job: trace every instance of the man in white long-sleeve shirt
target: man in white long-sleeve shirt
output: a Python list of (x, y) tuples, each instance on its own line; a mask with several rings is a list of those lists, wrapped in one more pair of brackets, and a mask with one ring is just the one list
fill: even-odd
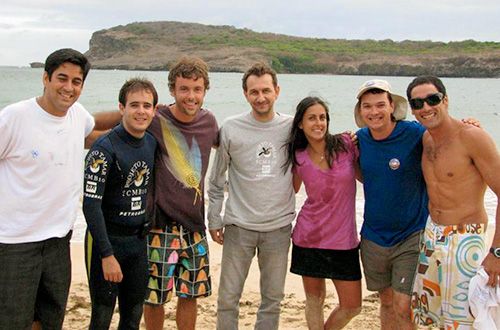
[[(276, 73), (264, 63), (257, 63), (243, 75), (243, 89), (245, 97), (252, 108), (251, 112), (228, 118), (223, 124), (220, 130), (220, 144), (217, 151), (210, 179), (208, 216), (210, 233), (214, 241), (223, 245), (223, 250), (217, 312), (217, 329), (238, 329), (239, 302), (243, 288), (253, 258), (257, 250), (260, 273), (261, 302), (257, 315), (256, 329), (278, 329), (279, 323), (280, 303), (284, 296), (284, 289), (290, 240), (291, 224), (295, 216), (295, 202), (290, 168), (283, 172), (282, 166), (285, 162), (285, 149), (281, 147), (285, 143), (292, 121), (292, 117), (275, 112), (273, 106), (279, 94)], [(223, 221), (221, 216), (226, 178), (226, 170), (228, 174), (228, 193)]]

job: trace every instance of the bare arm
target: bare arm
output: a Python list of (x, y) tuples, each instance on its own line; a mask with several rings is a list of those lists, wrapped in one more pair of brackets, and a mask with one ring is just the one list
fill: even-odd
[(362, 183), (363, 183), (363, 179), (362, 172), (360, 167), (359, 158), (354, 164), (355, 175), (357, 180)]
[(302, 180), (298, 174), (294, 172), (293, 175), (293, 187), (296, 194), (300, 189), (302, 182)]
[(95, 122), (95, 125), (94, 130), (103, 131), (109, 130), (115, 126), (120, 122), (122, 117), (120, 112), (117, 110), (115, 111), (108, 111), (98, 112), (93, 114)]
[(95, 141), (99, 137), (107, 132), (115, 126), (120, 122), (122, 117), (119, 111), (106, 111), (93, 114), (95, 125), (93, 131), (86, 137), (85, 142), (85, 148), (89, 148)]
[(110, 130), (105, 130), (101, 131), (97, 130), (94, 129), (85, 139), (84, 145), (86, 149), (90, 149), (90, 148), (97, 139), (102, 135), (109, 131)]
[(354, 145), (353, 148), (355, 148), (354, 153), (355, 151), (355, 156), (354, 165), (353, 163), (355, 173), (355, 177), (359, 182), (363, 183), (363, 178), (361, 169), (360, 164), (360, 159), (359, 142), (355, 133), (356, 138), (355, 140), (351, 138)]
[[(470, 129), (466, 131), (461, 139), (470, 155), (475, 165), (485, 182), (496, 195), (498, 200), (500, 197), (500, 176), (497, 174), (500, 173), (500, 155), (491, 137), (483, 130)], [(498, 284), (498, 276), (500, 276), (500, 260), (487, 251), (487, 255), (483, 262), (483, 265), (490, 278), (488, 284), (494, 286)], [(494, 232), (492, 247), (500, 247), (500, 209), (497, 203), (495, 234)]]

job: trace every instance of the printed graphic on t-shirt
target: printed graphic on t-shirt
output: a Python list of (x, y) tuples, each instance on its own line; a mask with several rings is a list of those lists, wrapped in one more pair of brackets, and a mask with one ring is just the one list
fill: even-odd
[(264, 141), (259, 144), (256, 149), (256, 165), (258, 166), (257, 173), (256, 177), (273, 177), (276, 175), (272, 170), (276, 164), (277, 160), (277, 156), (276, 154), (277, 150), (271, 142)]
[(163, 140), (165, 147), (169, 155), (162, 155), (162, 159), (168, 169), (176, 179), (186, 188), (195, 190), (194, 205), (198, 202), (202, 202), (201, 180), (202, 162), (201, 152), (198, 144), (193, 135), (190, 147), (181, 131), (176, 127), (167, 119), (159, 114)]

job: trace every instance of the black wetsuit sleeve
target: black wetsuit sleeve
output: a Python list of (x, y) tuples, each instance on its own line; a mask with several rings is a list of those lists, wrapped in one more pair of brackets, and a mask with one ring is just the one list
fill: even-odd
[(113, 255), (113, 249), (108, 237), (102, 205), (108, 174), (114, 162), (114, 158), (112, 154), (100, 145), (94, 144), (87, 154), (85, 165), (84, 178), (83, 212), (90, 232), (95, 243), (98, 248), (101, 257), (105, 257)]

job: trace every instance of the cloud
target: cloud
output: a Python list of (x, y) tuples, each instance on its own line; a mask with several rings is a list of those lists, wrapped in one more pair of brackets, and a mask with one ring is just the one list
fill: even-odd
[(47, 56), (56, 49), (69, 47), (84, 52), (88, 49), (88, 44), (92, 31), (88, 30), (75, 29), (21, 28), (15, 28), (7, 32), (0, 29), (0, 44), (9, 46), (3, 47), (0, 56), (0, 63), (3, 65), (28, 66), (30, 62), (44, 62)]
[(103, 29), (139, 21), (178, 21), (217, 25), (230, 25), (240, 28), (247, 28), (260, 32), (268, 32), (308, 37), (353, 39), (434, 40), (444, 41), (469, 39), (495, 41), (500, 41), (500, 22), (500, 2), (496, 0), (411, 0), (403, 2), (399, 0), (374, 1), (370, 0), (296, 0), (280, 1), (258, 0), (249, 1), (221, 0), (202, 1), (198, 0), (171, 0), (167, 1), (145, 0), (140, 1), (96, 0), (69, 2), (61, 0), (35, 0), (23, 1), (3, 0), (0, 18), (0, 42), (6, 46), (0, 56), (0, 65), (25, 65), (32, 60), (45, 58), (50, 51), (62, 47), (73, 47), (86, 52), (92, 32)]

